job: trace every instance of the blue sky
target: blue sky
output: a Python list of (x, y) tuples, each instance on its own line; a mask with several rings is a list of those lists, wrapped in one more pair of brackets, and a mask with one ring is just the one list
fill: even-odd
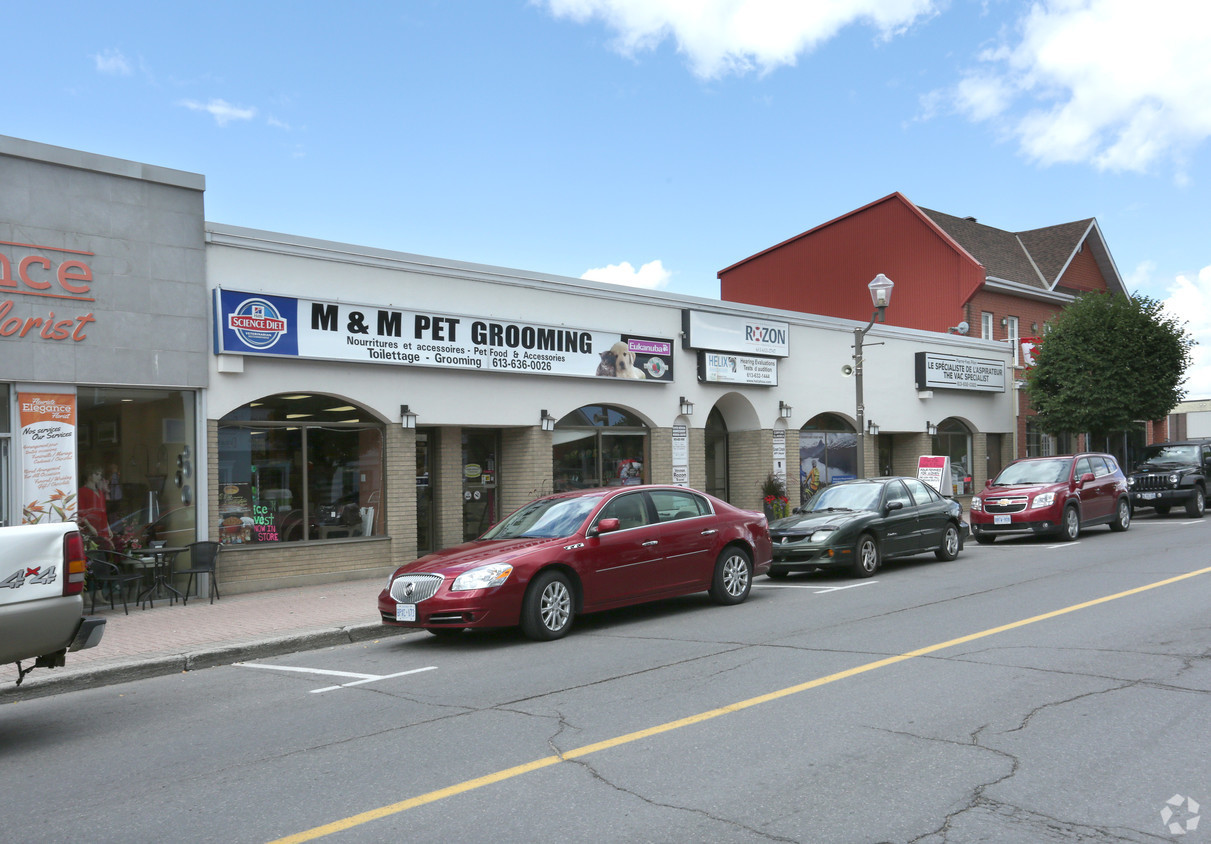
[(8, 4), (0, 69), (6, 82), (0, 133), (206, 175), (208, 220), (435, 256), (718, 297), (718, 269), (896, 190), (923, 206), (1013, 231), (1096, 217), (1128, 289), (1166, 301), (1200, 343), (1187, 386), (1190, 398), (1211, 398), (1211, 244), (1207, 186), (1211, 179), (1211, 5), (1202, 0), (837, 0), (452, 0), (441, 2), (62, 3)]

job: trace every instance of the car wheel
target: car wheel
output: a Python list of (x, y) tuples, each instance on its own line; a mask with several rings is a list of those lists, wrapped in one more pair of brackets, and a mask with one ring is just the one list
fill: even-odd
[(1170, 507), (1167, 505), (1158, 505), (1154, 507), (1156, 513), (1163, 516), (1167, 516), (1170, 511)]
[(880, 565), (880, 554), (877, 542), (871, 534), (863, 534), (859, 539), (855, 547), (855, 558), (851, 572), (856, 576), (863, 578), (872, 576), (878, 569)]
[(708, 594), (714, 602), (721, 605), (732, 605), (740, 603), (746, 599), (751, 589), (752, 577), (752, 563), (747, 553), (741, 547), (729, 546), (723, 550), (717, 561), (711, 586)]
[(940, 546), (935, 551), (935, 557), (941, 561), (949, 561), (953, 560), (958, 556), (960, 543), (959, 540), (959, 532), (957, 526), (953, 523), (948, 523), (944, 532)]
[(1129, 528), (1131, 520), (1131, 512), (1129, 504), (1126, 498), (1123, 498), (1118, 501), (1116, 508), (1116, 516), (1110, 524), (1111, 531), (1125, 531)]
[(521, 622), (523, 633), (532, 640), (545, 641), (557, 639), (565, 635), (570, 629), (574, 614), (571, 584), (566, 575), (558, 571), (547, 570), (534, 579), (527, 591), (522, 605)]
[(1080, 531), (1080, 519), (1078, 509), (1074, 506), (1068, 506), (1064, 509), (1061, 526), (1060, 537), (1063, 541), (1073, 541), (1078, 538)]
[(1205, 494), (1202, 488), (1196, 486), (1194, 495), (1188, 501), (1186, 505), (1186, 512), (1188, 516), (1195, 518), (1201, 518), (1205, 512)]
[(771, 570), (767, 572), (767, 576), (772, 579), (783, 579), (788, 576), (789, 572), (785, 571), (777, 570)]
[(462, 634), (465, 628), (453, 627), (440, 627), (438, 628), (426, 628), (427, 632), (439, 638), (446, 639), (456, 638)]

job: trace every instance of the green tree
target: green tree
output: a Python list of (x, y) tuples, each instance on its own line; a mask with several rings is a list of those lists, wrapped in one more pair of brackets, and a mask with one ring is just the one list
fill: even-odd
[(1136, 421), (1164, 418), (1186, 394), (1180, 387), (1190, 363), (1193, 340), (1180, 322), (1164, 313), (1161, 302), (1144, 296), (1129, 297), (1121, 294), (1090, 293), (1080, 297), (1049, 321), (1050, 329), (1035, 355), (1035, 364), (1026, 374), (1026, 389), (1041, 429), (1051, 435), (1088, 432), (1099, 438), (1128, 428)]

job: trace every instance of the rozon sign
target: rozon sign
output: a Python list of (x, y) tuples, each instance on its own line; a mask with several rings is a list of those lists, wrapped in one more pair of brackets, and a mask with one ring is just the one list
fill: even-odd
[[(48, 340), (80, 342), (86, 338), (85, 327), (96, 321), (90, 306), (95, 300), (91, 293), (92, 271), (85, 259), (93, 257), (93, 253), (48, 246), (0, 241), (0, 298), (0, 322), (0, 338), (18, 339), (36, 337)], [(44, 312), (37, 315), (13, 316), (16, 297), (35, 297), (47, 300)]]

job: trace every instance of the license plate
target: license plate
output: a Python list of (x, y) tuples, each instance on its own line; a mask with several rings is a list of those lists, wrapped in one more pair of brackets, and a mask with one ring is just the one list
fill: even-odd
[(1154, 492), (1147, 492), (1141, 493), (1137, 496), (1142, 500), (1152, 500), (1157, 498), (1159, 494)]
[(396, 613), (396, 621), (409, 622), (413, 622), (417, 620), (416, 611), (416, 604), (397, 604)]
[(1012, 517), (1008, 514), (996, 514), (994, 517), (994, 525), (1010, 525), (1012, 522)]

